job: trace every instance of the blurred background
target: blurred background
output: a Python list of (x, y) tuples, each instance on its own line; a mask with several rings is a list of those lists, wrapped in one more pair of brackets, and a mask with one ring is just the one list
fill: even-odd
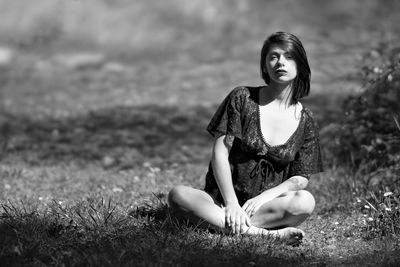
[(330, 1), (308, 0), (301, 1), (291, 0), (223, 0), (219, 1), (205, 0), (186, 1), (182, 0), (155, 1), (137, 0), (55, 0), (15, 1), (0, 0), (0, 63), (2, 67), (2, 105), (10, 112), (63, 113), (116, 105), (140, 105), (154, 103), (162, 105), (186, 105), (216, 103), (232, 88), (239, 85), (261, 85), (258, 67), (259, 53), (264, 39), (273, 32), (280, 30), (292, 32), (302, 40), (308, 54), (312, 70), (312, 94), (341, 94), (358, 91), (361, 87), (355, 73), (362, 54), (383, 42), (398, 42), (400, 33), (400, 2), (393, 0), (340, 0)]
[(287, 31), (299, 36), (307, 52), (312, 71), (312, 83), (311, 96), (304, 101), (315, 111), (322, 126), (328, 124), (333, 110), (340, 111), (340, 99), (363, 90), (364, 81), (360, 74), (366, 53), (372, 59), (381, 57), (375, 49), (383, 43), (388, 47), (398, 44), (400, 36), (400, 2), (395, 0), (338, 0), (332, 1), (310, 0), (200, 0), (171, 0), (165, 1), (129, 0), (37, 0), (33, 1), (13, 0), (0, 0), (0, 93), (3, 159), (18, 154), (17, 161), (40, 162), (66, 156), (74, 160), (81, 157), (86, 160), (99, 159), (107, 166), (119, 162), (143, 162), (146, 155), (150, 161), (161, 162), (167, 159), (176, 162), (198, 159), (205, 164), (209, 151), (203, 148), (211, 143), (204, 129), (216, 107), (231, 89), (240, 85), (256, 86), (263, 84), (259, 74), (259, 55), (263, 41), (274, 31)]

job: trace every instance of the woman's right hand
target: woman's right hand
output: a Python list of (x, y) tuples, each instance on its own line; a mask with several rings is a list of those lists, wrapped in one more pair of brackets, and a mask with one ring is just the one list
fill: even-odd
[(248, 215), (242, 208), (238, 203), (228, 203), (225, 207), (225, 223), (231, 230), (233, 234), (238, 234), (243, 233), (251, 226), (250, 219)]

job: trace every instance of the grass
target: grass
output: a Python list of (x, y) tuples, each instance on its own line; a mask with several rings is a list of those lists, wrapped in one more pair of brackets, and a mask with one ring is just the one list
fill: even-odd
[[(345, 201), (351, 201), (352, 196), (343, 185), (339, 190), (337, 186), (346, 183), (337, 176), (334, 182), (327, 181), (328, 175), (315, 176), (315, 186), (310, 190), (318, 189), (325, 192), (336, 188), (343, 195), (348, 194), (335, 202), (331, 202), (337, 195), (330, 194), (320, 195), (316, 194), (319, 205), (316, 212), (302, 227), (307, 234), (304, 244), (296, 248), (288, 247), (276, 241), (261, 237), (239, 237), (218, 233), (212, 233), (174, 221), (170, 218), (165, 203), (165, 190), (161, 190), (143, 204), (136, 206), (130, 205), (131, 195), (127, 191), (100, 189), (79, 199), (55, 197), (34, 199), (30, 198), (16, 202), (3, 202), (1, 217), (1, 262), (6, 265), (28, 265), (41, 266), (45, 265), (70, 266), (82, 265), (89, 266), (100, 266), (131, 265), (146, 266), (161, 265), (169, 266), (180, 265), (184, 266), (193, 264), (201, 266), (210, 265), (272, 265), (299, 266), (348, 264), (354, 266), (394, 266), (398, 260), (399, 238), (388, 236), (381, 238), (366, 238), (367, 228), (362, 212), (351, 202), (346, 205)], [(317, 185), (324, 182), (325, 186)]]
[[(316, 198), (317, 206), (315, 212), (301, 227), (307, 234), (301, 247), (288, 247), (275, 240), (261, 237), (232, 236), (204, 230), (172, 220), (166, 207), (166, 194), (175, 184), (186, 184), (202, 189), (211, 148), (211, 139), (204, 129), (222, 97), (234, 86), (245, 84), (258, 85), (258, 45), (266, 32), (283, 28), (303, 36), (313, 70), (313, 93), (303, 103), (314, 111), (320, 124), (322, 144), (332, 143), (329, 124), (340, 121), (342, 113), (339, 103), (360, 84), (355, 73), (357, 51), (367, 51), (381, 36), (374, 16), (380, 12), (387, 18), (386, 35), (396, 40), (398, 3), (393, 1), (386, 5), (377, 5), (378, 1), (369, 1), (360, 19), (351, 13), (358, 8), (357, 2), (345, 5), (338, 0), (326, 8), (317, 1), (308, 1), (299, 8), (286, 8), (291, 1), (270, 1), (266, 10), (262, 1), (234, 5), (209, 3), (208, 9), (199, 2), (183, 5), (180, 0), (169, 2), (178, 8), (167, 9), (161, 4), (147, 5), (138, 0), (126, 5), (107, 1), (77, 3), (91, 7), (72, 13), (76, 0), (64, 5), (64, 16), (54, 16), (54, 9), (60, 8), (61, 2), (42, 0), (43, 6), (16, 1), (8, 5), (3, 1), (0, 33), (16, 53), (11, 64), (1, 66), (0, 163), (0, 266), (192, 266), (240, 266), (396, 266), (400, 260), (399, 227), (399, 197), (397, 188), (374, 188), (371, 179), (337, 166), (332, 154), (325, 150), (325, 172), (312, 178), (309, 189)], [(61, 60), (66, 55), (85, 55), (87, 51), (105, 57), (96, 63), (86, 63), (72, 67)], [(349, 27), (345, 32), (342, 28), (344, 19)], [(116, 33), (109, 39), (110, 26)], [(276, 7), (283, 11), (276, 16)]]
[[(355, 179), (344, 170), (328, 167), (325, 173), (315, 176), (310, 184), (310, 191), (316, 196), (317, 210), (301, 227), (307, 234), (302, 246), (296, 248), (288, 247), (278, 242), (260, 237), (237, 237), (219, 233), (212, 233), (174, 221), (170, 218), (166, 205), (166, 194), (173, 185), (182, 183), (202, 188), (210, 146), (208, 136), (200, 130), (208, 120), (208, 110), (195, 109), (198, 116), (172, 108), (153, 108), (117, 108), (74, 118), (65, 118), (41, 121), (30, 121), (23, 117), (14, 117), (9, 123), (9, 144), (13, 144), (4, 153), (0, 173), (2, 178), (0, 223), (1, 239), (0, 261), (6, 265), (108, 266), (123, 265), (153, 266), (198, 265), (268, 265), (303, 266), (316, 265), (395, 266), (399, 249), (398, 232), (388, 233), (372, 233), (383, 227), (371, 224), (370, 217), (375, 222), (380, 222), (364, 208), (367, 202), (358, 202), (362, 194), (354, 184)], [(155, 135), (151, 148), (145, 149), (143, 143), (149, 133)], [(140, 152), (141, 157), (129, 154), (135, 149)], [(51, 138), (54, 129), (58, 129), (57, 139)], [(398, 199), (393, 198), (391, 206), (396, 208)], [(188, 130), (197, 129), (192, 135), (187, 135)], [(184, 144), (188, 150), (199, 153), (185, 153)], [(137, 143), (130, 143), (130, 134)]]

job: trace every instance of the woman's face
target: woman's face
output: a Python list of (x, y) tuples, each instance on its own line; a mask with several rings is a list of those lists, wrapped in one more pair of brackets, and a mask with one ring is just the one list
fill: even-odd
[(269, 74), (271, 82), (274, 82), (280, 84), (288, 84), (292, 82), (296, 78), (297, 74), (297, 65), (295, 61), (286, 50), (284, 50), (282, 46), (276, 45), (272, 45), (268, 52), (266, 61), (268, 74)]

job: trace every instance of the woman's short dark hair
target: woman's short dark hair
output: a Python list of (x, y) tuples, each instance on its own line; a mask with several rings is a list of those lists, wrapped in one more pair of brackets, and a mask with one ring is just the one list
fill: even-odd
[(276, 32), (268, 37), (264, 42), (261, 52), (260, 67), (261, 75), (266, 84), (270, 84), (270, 78), (266, 68), (267, 55), (272, 45), (276, 45), (283, 46), (288, 53), (292, 56), (296, 63), (297, 67), (297, 75), (294, 81), (291, 94), (292, 98), (289, 104), (296, 104), (298, 100), (308, 95), (310, 90), (310, 86), (311, 72), (308, 62), (306, 53), (304, 48), (300, 40), (294, 35), (290, 33), (282, 32)]

